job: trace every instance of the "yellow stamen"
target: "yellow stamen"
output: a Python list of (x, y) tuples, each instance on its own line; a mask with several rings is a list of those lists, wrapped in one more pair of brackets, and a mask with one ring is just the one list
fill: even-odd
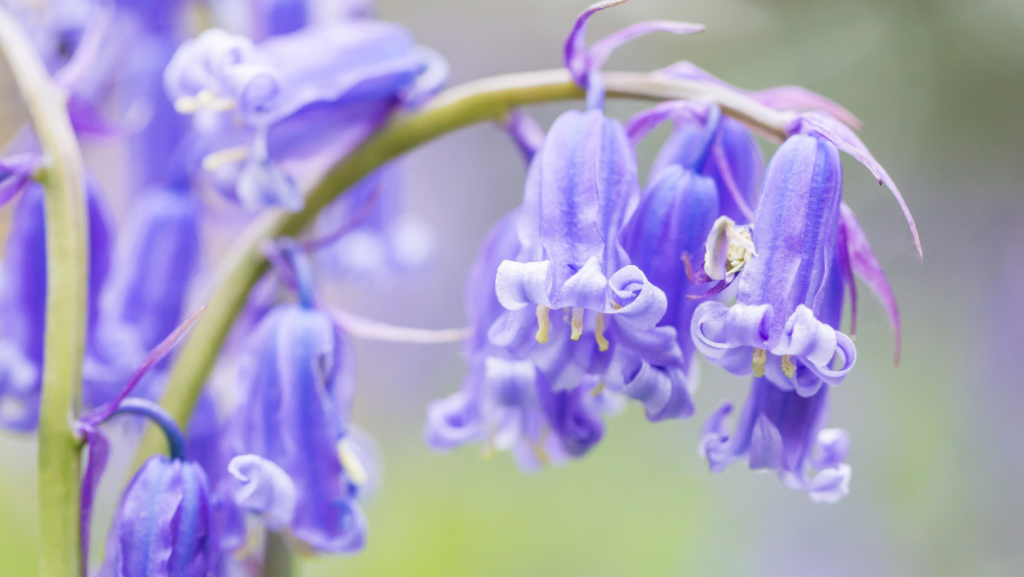
[(767, 352), (765, 349), (755, 348), (753, 353), (752, 362), (752, 369), (754, 377), (763, 377), (765, 372), (765, 366), (767, 358)]
[(591, 392), (591, 396), (595, 397), (599, 396), (603, 391), (605, 387), (605, 383), (602, 381), (598, 383), (598, 384)]
[(225, 165), (244, 160), (250, 155), (250, 147), (244, 145), (240, 146), (227, 148), (209, 154), (204, 157), (202, 161), (202, 168), (207, 171), (213, 171)]
[(790, 355), (783, 355), (781, 358), (781, 363), (782, 369), (787, 378), (791, 378), (795, 377), (796, 367), (791, 360)]
[(367, 470), (357, 455), (349, 439), (345, 438), (338, 442), (337, 447), (339, 458), (342, 465), (349, 480), (355, 485), (360, 486), (366, 483), (368, 479), (368, 474)]
[(193, 114), (203, 109), (207, 109), (216, 112), (221, 112), (233, 109), (237, 103), (232, 99), (219, 97), (213, 92), (208, 89), (203, 89), (194, 96), (182, 96), (175, 100), (174, 105), (175, 110), (180, 114)]
[(548, 465), (550, 460), (545, 448), (544, 447), (549, 432), (547, 427), (545, 426), (542, 430), (536, 442), (532, 448), (535, 456), (541, 464)]
[(583, 317), (584, 309), (582, 308), (576, 307), (572, 309), (571, 326), (571, 334), (570, 336), (571, 340), (578, 341), (582, 335), (583, 331)]
[(538, 323), (538, 329), (536, 335), (536, 339), (538, 343), (543, 344), (547, 343), (549, 338), (551, 325), (550, 316), (550, 309), (543, 305), (537, 305), (536, 310), (536, 315)]
[(609, 342), (604, 336), (604, 313), (598, 313), (595, 323), (595, 337), (598, 345), (599, 351), (604, 352), (609, 349)]

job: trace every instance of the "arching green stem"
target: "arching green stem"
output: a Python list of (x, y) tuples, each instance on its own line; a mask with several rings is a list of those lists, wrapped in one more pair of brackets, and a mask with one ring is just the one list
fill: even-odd
[[(303, 210), (295, 214), (279, 213), (269, 214), (255, 223), (237, 243), (209, 300), (207, 314), (199, 321), (182, 350), (174, 366), (162, 404), (184, 427), (235, 317), (243, 306), (251, 289), (269, 266), (261, 250), (263, 241), (280, 236), (295, 236), (311, 223), (318, 213), (345, 190), (388, 161), (439, 136), (479, 122), (504, 120), (513, 108), (531, 104), (584, 98), (584, 92), (572, 82), (567, 71), (561, 69), (491, 77), (447, 90), (436, 98), (423, 110), (394, 121), (333, 167), (309, 193)], [(793, 115), (775, 111), (739, 94), (710, 84), (673, 79), (653, 74), (618, 72), (606, 72), (604, 76), (608, 98), (628, 98), (654, 100), (696, 99), (719, 103), (724, 112), (770, 138), (784, 139), (786, 125)], [(141, 460), (160, 449), (162, 439), (151, 431), (142, 449)]]
[(43, 378), (39, 426), (39, 490), (41, 541), (41, 575), (45, 577), (79, 577), (82, 573), (79, 543), (80, 446), (73, 436), (71, 426), (79, 400), (86, 325), (87, 249), (87, 227), (82, 158), (69, 118), (63, 93), (52, 81), (33, 45), (6, 9), (0, 8), (0, 48), (11, 70), (45, 157), (45, 163), (36, 177), (45, 188), (45, 218), (47, 273), (47, 288)]

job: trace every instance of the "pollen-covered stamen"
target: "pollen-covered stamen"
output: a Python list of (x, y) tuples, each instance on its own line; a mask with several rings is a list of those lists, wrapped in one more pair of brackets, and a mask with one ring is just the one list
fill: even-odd
[(228, 164), (239, 162), (248, 158), (251, 153), (251, 147), (242, 144), (241, 146), (226, 148), (209, 154), (204, 157), (201, 164), (202, 168), (207, 171), (213, 171)]
[(346, 437), (337, 442), (337, 447), (339, 458), (347, 477), (355, 486), (362, 486), (367, 482), (369, 477), (367, 470), (358, 456), (350, 440)]
[(234, 99), (219, 96), (209, 89), (202, 89), (194, 96), (182, 96), (175, 100), (174, 105), (175, 110), (180, 114), (193, 114), (201, 110), (206, 109), (215, 112), (223, 112), (235, 108), (237, 104)]
[(791, 378), (795, 377), (796, 367), (791, 360), (790, 355), (783, 355), (781, 358), (781, 365), (783, 372), (787, 378)]
[(570, 336), (571, 340), (578, 341), (582, 335), (583, 331), (583, 319), (584, 309), (579, 307), (573, 307), (571, 315), (571, 334)]
[(765, 372), (765, 367), (767, 359), (767, 352), (765, 349), (755, 348), (752, 357), (752, 369), (754, 377), (763, 377)]
[(707, 238), (704, 267), (704, 271), (711, 280), (724, 280), (740, 271), (749, 259), (757, 254), (752, 239), (750, 224), (739, 226), (730, 218), (726, 216), (721, 216), (715, 222)]
[(536, 335), (536, 339), (538, 343), (543, 344), (547, 343), (549, 338), (551, 325), (550, 316), (550, 310), (547, 306), (541, 305), (537, 305), (536, 311), (536, 315), (538, 323), (538, 329)]
[(602, 381), (595, 386), (595, 388), (590, 391), (590, 395), (595, 398), (599, 396), (604, 391), (605, 387), (605, 383)]
[(604, 352), (609, 349), (609, 342), (604, 335), (604, 313), (598, 313), (595, 322), (595, 337), (599, 351)]

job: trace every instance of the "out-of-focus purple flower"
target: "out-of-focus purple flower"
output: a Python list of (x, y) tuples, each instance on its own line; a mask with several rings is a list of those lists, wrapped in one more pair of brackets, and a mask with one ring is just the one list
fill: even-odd
[[(153, 189), (137, 196), (116, 250), (110, 277), (102, 293), (98, 326), (87, 359), (85, 375), (85, 400), (87, 405), (95, 406), (110, 399), (141, 359), (181, 322), (187, 292), (196, 269), (199, 249), (197, 209), (187, 190)], [(139, 393), (150, 397), (160, 392), (153, 389), (159, 376), (157, 371)]]
[[(41, 186), (29, 183), (15, 208), (11, 229), (4, 252), (0, 293), (0, 364), (0, 426), (19, 431), (33, 430), (37, 425), (41, 382), (45, 324), (46, 270), (44, 192)], [(103, 200), (92, 182), (86, 186), (90, 242), (87, 314), (89, 337), (95, 333), (98, 295), (108, 271), (112, 236)]]
[[(250, 488), (235, 493), (237, 503), (288, 532), (297, 542), (315, 551), (339, 553), (361, 550), (365, 541), (365, 521), (357, 499), (370, 474), (350, 436), (348, 423), (355, 380), (354, 356), (347, 339), (325, 313), (313, 308), (310, 265), (305, 256), (292, 247), (287, 253), (295, 272), (301, 303), (280, 305), (264, 317), (251, 335), (240, 365), (241, 404), (230, 425), (232, 455), (254, 455), (278, 467), (261, 466), (262, 460), (234, 462), (232, 474)], [(260, 483), (281, 480), (278, 469), (290, 480), (296, 494), (293, 514), (286, 518), (270, 497), (281, 493), (259, 488)]]
[[(315, 172), (342, 156), (383, 123), (394, 110), (403, 105), (414, 105), (438, 88), (447, 76), (445, 63), (434, 52), (418, 46), (401, 26), (363, 18), (313, 27), (271, 37), (259, 43), (214, 28), (181, 45), (165, 72), (165, 87), (179, 112), (195, 114), (193, 125), (199, 135), (198, 153), (203, 156), (202, 167), (212, 173), (213, 179), (250, 210), (273, 205), (296, 211), (303, 201), (294, 181), (308, 172)], [(280, 163), (294, 165), (295, 176), (276, 165)]]
[(426, 264), (432, 256), (434, 240), (430, 226), (415, 216), (403, 211), (401, 165), (389, 164), (363, 179), (325, 209), (319, 218), (316, 229), (321, 236), (307, 243), (311, 250), (317, 250), (317, 262), (322, 273), (352, 278), (373, 279), (389, 272), (399, 273), (418, 269)]
[[(710, 361), (738, 375), (764, 376), (781, 389), (808, 397), (817, 393), (822, 384), (838, 385), (855, 363), (856, 351), (851, 340), (820, 318), (827, 295), (825, 288), (835, 263), (842, 185), (842, 173), (838, 150), (830, 142), (810, 136), (792, 136), (780, 147), (769, 165), (752, 232), (752, 251), (744, 251), (746, 261), (739, 276), (739, 290), (736, 304), (730, 307), (718, 302), (703, 302), (695, 312), (692, 323), (692, 336), (697, 347)], [(840, 368), (832, 368), (836, 357), (843, 359)]]
[(217, 563), (218, 552), (207, 478), (201, 467), (192, 462), (155, 455), (145, 463), (127, 487), (119, 507), (108, 543), (107, 556), (102, 575), (112, 577), (211, 576)]

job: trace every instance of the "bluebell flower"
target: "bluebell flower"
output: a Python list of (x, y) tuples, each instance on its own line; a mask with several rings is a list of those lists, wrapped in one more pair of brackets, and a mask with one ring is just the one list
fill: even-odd
[[(731, 268), (740, 267), (737, 302), (731, 308), (719, 302), (703, 302), (694, 313), (691, 332), (696, 345), (710, 361), (738, 375), (764, 376), (783, 390), (797, 392), (806, 398), (815, 394), (823, 383), (839, 385), (856, 361), (856, 350), (850, 338), (820, 319), (826, 281), (835, 263), (842, 185), (842, 169), (837, 148), (826, 140), (799, 135), (790, 137), (776, 153), (769, 165), (752, 232), (752, 250), (737, 249), (742, 253), (741, 263), (729, 262)], [(735, 252), (736, 241), (730, 238), (721, 242)], [(842, 358), (839, 368), (832, 367), (835, 358)]]
[[(602, 114), (603, 92), (599, 68), (614, 47), (635, 36), (658, 29), (687, 34), (703, 28), (683, 23), (643, 23), (620, 31), (585, 50), (583, 38), (587, 21), (593, 12), (622, 2), (601, 2), (583, 13), (566, 43), (566, 64), (576, 81), (588, 88), (588, 111), (567, 111), (555, 121), (530, 165), (523, 205), (519, 209), (520, 254), (500, 265), (494, 284), (499, 302), (508, 310), (490, 329), (491, 341), (521, 358), (528, 354), (553, 392), (570, 391), (588, 382), (642, 401), (651, 419), (661, 418), (674, 394), (686, 398), (673, 400), (672, 417), (686, 417), (693, 411), (685, 385), (686, 374), (674, 327), (657, 326), (668, 306), (666, 297), (630, 259), (620, 241), (620, 232), (640, 198), (635, 152), (622, 124)], [(526, 351), (527, 334), (535, 334), (536, 342)]]
[(467, 281), (466, 291), (467, 313), (473, 331), (462, 349), (469, 369), (460, 389), (445, 399), (434, 401), (428, 408), (424, 439), (435, 450), (448, 450), (467, 443), (481, 443), (483, 456), (488, 457), (497, 452), (510, 451), (521, 470), (532, 472), (546, 465), (556, 465), (583, 454), (600, 440), (603, 433), (602, 414), (619, 410), (618, 396), (605, 389), (598, 388), (597, 378), (588, 378), (572, 391), (554, 391), (530, 358), (515, 358), (509, 347), (493, 345), (488, 336), (489, 327), (507, 313), (494, 292), (494, 281), (500, 262), (519, 254), (520, 246), (517, 234), (518, 212), (514, 211), (497, 222), (483, 242)]
[(121, 501), (108, 545), (108, 557), (101, 575), (123, 577), (150, 577), (186, 575), (203, 576), (213, 575), (218, 553), (216, 539), (213, 529), (213, 515), (206, 476), (201, 467), (193, 462), (158, 456), (149, 459), (130, 482)]
[[(0, 315), (4, 320), (0, 325), (0, 426), (19, 431), (32, 431), (37, 425), (42, 371), (45, 319), (46, 274), (44, 192), (41, 185), (30, 183), (15, 207), (11, 228), (4, 251), (0, 297)], [(106, 206), (95, 185), (89, 182), (86, 187), (90, 246), (87, 312), (89, 339), (94, 335), (97, 324), (98, 297), (109, 267), (112, 238)]]
[[(158, 406), (144, 400), (128, 399), (119, 402), (113, 412), (96, 417), (103, 420), (120, 413), (134, 413), (152, 418), (167, 434), (172, 456), (155, 455), (144, 463), (126, 488), (119, 504), (107, 542), (107, 555), (100, 573), (101, 577), (163, 576), (172, 577), (182, 575), (205, 577), (214, 575), (219, 557), (219, 549), (209, 484), (205, 473), (200, 465), (186, 458), (184, 439), (169, 415)], [(87, 417), (78, 427), (89, 432), (90, 448), (90, 465), (85, 478), (91, 481), (95, 457), (94, 446), (99, 441), (101, 448), (106, 441), (95, 427), (100, 423)], [(83, 499), (84, 510), (91, 510), (92, 494), (87, 492)]]
[[(768, 469), (773, 471), (788, 488), (807, 492), (813, 501), (831, 503), (838, 501), (848, 493), (852, 468), (844, 462), (849, 446), (848, 434), (842, 429), (825, 429), (829, 410), (829, 387), (822, 387), (808, 395), (797, 389), (786, 390), (767, 376), (754, 377), (746, 403), (738, 417), (734, 432), (729, 435), (724, 421), (734, 408), (727, 401), (706, 421), (701, 433), (700, 452), (708, 461), (712, 472), (719, 472), (736, 460), (747, 459), (750, 469)], [(823, 323), (830, 328), (837, 328), (841, 319), (846, 281), (838, 261), (841, 246), (837, 251), (827, 279), (819, 294), (821, 306), (818, 311)]]
[[(308, 258), (294, 247), (285, 251), (295, 271), (300, 303), (280, 305), (267, 314), (252, 333), (240, 362), (239, 379), (242, 402), (230, 423), (231, 453), (237, 457), (257, 456), (232, 463), (232, 474), (244, 484), (280, 481), (295, 491), (294, 507), (289, 506), (285, 517), (268, 496), (283, 494), (254, 486), (236, 493), (236, 503), (273, 524), (272, 530), (283, 530), (296, 546), (304, 550), (339, 553), (361, 550), (365, 540), (365, 519), (357, 499), (372, 473), (359, 456), (361, 450), (350, 436), (349, 419), (355, 382), (354, 356), (347, 339), (326, 314), (314, 307)], [(252, 496), (256, 493), (266, 496), (261, 500)]]
[[(318, 174), (378, 128), (398, 106), (414, 105), (438, 88), (446, 76), (446, 65), (434, 52), (416, 45), (403, 27), (366, 18), (310, 27), (268, 38), (258, 44), (215, 28), (181, 45), (165, 72), (165, 87), (179, 112), (195, 114), (193, 125), (199, 137), (197, 145), (204, 169), (211, 174), (213, 181), (251, 210), (271, 205), (297, 211), (304, 203), (297, 183), (309, 174)], [(295, 169), (282, 168), (289, 162)]]
[[(136, 197), (117, 245), (110, 277), (103, 288), (97, 327), (87, 358), (85, 374), (85, 400), (87, 405), (95, 406), (106, 401), (119, 390), (126, 377), (142, 358), (181, 322), (188, 290), (198, 265), (199, 244), (197, 207), (187, 190), (151, 189)], [(152, 398), (159, 394), (158, 385), (161, 372), (158, 367), (139, 393)]]

